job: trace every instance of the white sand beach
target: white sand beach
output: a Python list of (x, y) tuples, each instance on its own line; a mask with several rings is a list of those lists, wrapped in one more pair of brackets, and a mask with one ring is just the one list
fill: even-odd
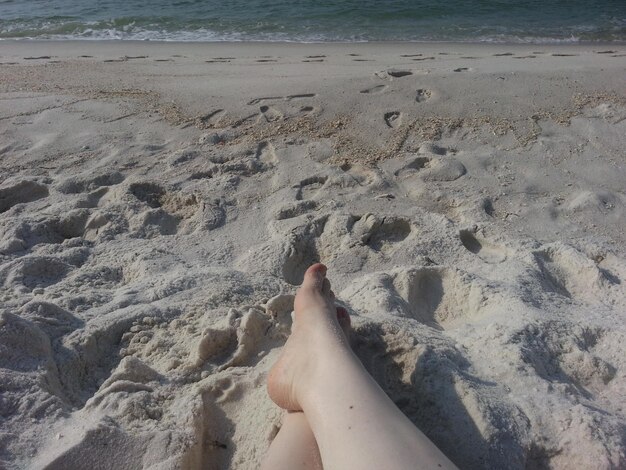
[(280, 424), (281, 411), (267, 397), (264, 379), (289, 333), (294, 294), (306, 268), (316, 260), (325, 263), (339, 303), (351, 312), (355, 352), (396, 404), (458, 467), (466, 469), (626, 469), (626, 46), (569, 45), (195, 43), (1, 41), (0, 46), (0, 469), (256, 469)]

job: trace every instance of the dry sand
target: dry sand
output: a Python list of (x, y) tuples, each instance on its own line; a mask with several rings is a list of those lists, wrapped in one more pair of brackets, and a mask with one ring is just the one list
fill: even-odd
[(532, 46), (428, 44), (189, 44), (3, 41), (0, 49), (0, 468), (71, 469), (255, 469), (280, 425), (280, 413), (265, 394), (265, 376), (288, 332), (294, 292), (308, 264), (326, 262), (338, 299), (353, 315), (355, 351), (402, 410), (461, 468), (521, 469), (626, 468), (626, 80), (626, 49), (622, 46)]

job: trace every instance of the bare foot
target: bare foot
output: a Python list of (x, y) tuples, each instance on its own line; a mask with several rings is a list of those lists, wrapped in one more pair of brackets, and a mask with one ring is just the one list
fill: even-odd
[(335, 307), (329, 281), (325, 278), (326, 268), (323, 264), (315, 264), (306, 271), (303, 283), (296, 295), (294, 306), (294, 320), (291, 333), (277, 361), (269, 372), (267, 385), (270, 398), (281, 408), (292, 411), (302, 411), (301, 402), (303, 394), (310, 389), (320, 368), (332, 363), (333, 355), (351, 353), (347, 337), (350, 325), (350, 319), (345, 309)]

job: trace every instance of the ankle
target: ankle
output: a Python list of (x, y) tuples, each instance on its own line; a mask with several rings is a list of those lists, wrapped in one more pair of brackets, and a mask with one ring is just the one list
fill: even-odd
[(353, 352), (343, 334), (341, 333), (342, 338), (328, 343), (320, 343), (314, 359), (301, 379), (299, 386), (299, 394), (298, 399), (303, 410), (312, 410), (318, 406), (322, 406), (326, 397), (331, 398), (328, 392), (336, 388), (339, 383), (354, 376), (357, 369), (362, 369), (362, 364)]

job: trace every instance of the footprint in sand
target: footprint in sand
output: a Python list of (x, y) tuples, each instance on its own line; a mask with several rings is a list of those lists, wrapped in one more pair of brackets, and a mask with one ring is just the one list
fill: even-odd
[(293, 187), (297, 189), (296, 196), (296, 200), (302, 200), (309, 199), (315, 196), (326, 182), (328, 178), (325, 176), (313, 176), (303, 180), (298, 184)]
[(404, 180), (411, 179), (415, 174), (424, 181), (442, 182), (447, 181), (453, 181), (466, 174), (466, 169), (464, 165), (456, 159), (449, 157), (442, 158), (435, 156), (420, 156), (413, 159), (403, 167), (396, 171), (394, 174)]
[(413, 72), (409, 70), (399, 69), (389, 69), (383, 71), (375, 72), (374, 76), (375, 75), (380, 78), (386, 80), (392, 80), (395, 78), (400, 78), (408, 76), (413, 75)]
[(220, 62), (224, 63), (231, 62), (231, 60), (235, 60), (237, 58), (233, 57), (215, 57), (210, 60), (206, 60), (205, 62), (210, 63)]
[(421, 153), (432, 154), (440, 156), (448, 155), (446, 154), (451, 153), (453, 154), (457, 152), (453, 149), (451, 149), (441, 146), (440, 146), (431, 142), (425, 142), (420, 146), (418, 151)]
[(32, 202), (47, 197), (49, 194), (48, 188), (43, 184), (33, 181), (21, 181), (16, 183), (0, 188), (0, 213), (6, 212), (12, 207), (19, 204)]
[(254, 105), (259, 104), (270, 101), (289, 101), (305, 99), (313, 98), (317, 96), (315, 93), (302, 93), (298, 94), (284, 96), (270, 96), (255, 98), (247, 102), (247, 105)]
[(221, 120), (225, 115), (224, 109), (217, 109), (210, 112), (197, 118), (197, 123), (204, 127), (215, 127)]
[(368, 186), (377, 179), (376, 173), (371, 169), (365, 166), (358, 164), (352, 164), (348, 162), (344, 162), (339, 168), (352, 178), (359, 186)]
[(598, 263), (573, 247), (560, 242), (556, 242), (543, 246), (545, 247), (532, 253), (536, 264), (539, 269), (539, 279), (545, 290), (570, 298), (587, 299), (593, 300), (597, 299), (608, 300), (611, 296), (611, 287), (622, 282), (617, 276), (600, 267)]
[[(241, 176), (248, 176), (269, 170), (279, 161), (272, 143), (264, 141), (256, 143), (256, 148), (247, 150), (243, 155), (234, 155), (218, 154), (210, 155), (206, 158), (217, 166), (191, 174), (192, 179), (212, 178), (220, 174), (222, 175), (227, 174)], [(204, 201), (204, 206), (207, 207), (207, 201)]]
[(263, 141), (258, 144), (255, 154), (255, 158), (264, 164), (273, 166), (278, 163), (278, 158), (276, 154), (274, 146), (269, 142)]
[(178, 233), (187, 234), (199, 229), (213, 229), (223, 224), (225, 220), (225, 214), (218, 202), (203, 201), (196, 193), (185, 193), (177, 191), (170, 191), (155, 183), (149, 182), (138, 182), (129, 185), (129, 193), (144, 204), (148, 206), (148, 210), (142, 210), (135, 221), (136, 229), (141, 236), (148, 237), (159, 235), (173, 235)]
[(387, 72), (391, 77), (398, 78), (408, 76), (413, 74), (413, 72), (406, 70), (388, 70)]
[[(188, 163), (192, 161), (200, 156), (200, 152), (193, 150), (182, 149), (174, 152), (168, 159), (169, 164), (174, 167)], [(220, 135), (216, 133), (212, 135), (213, 139), (210, 141), (216, 144), (223, 143), (223, 141), (218, 140)], [(201, 140), (204, 142), (209, 138)]]
[[(319, 217), (310, 219), (304, 225), (300, 225), (290, 230), (288, 238), (283, 241), (278, 259), (277, 271), (287, 283), (298, 287), (302, 282), (306, 269), (312, 264), (316, 262), (324, 262), (325, 258), (324, 253), (318, 252), (318, 242), (323, 236), (328, 219), (328, 215), (323, 215)], [(259, 260), (266, 259), (265, 256), (270, 255), (273, 249), (260, 256), (255, 260), (251, 258), (255, 263)]]
[(484, 313), (486, 305), (482, 300), (485, 287), (480, 280), (459, 270), (433, 266), (407, 269), (399, 269), (389, 272), (368, 274), (354, 282), (339, 295), (353, 308), (367, 317), (381, 318), (380, 306), (384, 305), (388, 313), (394, 316), (411, 318), (440, 330), (451, 329), (466, 322), (478, 320)]
[(305, 94), (300, 94), (288, 95), (285, 99), (288, 101), (304, 99), (313, 98), (317, 96), (315, 93), (303, 93)]
[(272, 96), (268, 97), (261, 97), (250, 100), (247, 104), (248, 105), (253, 105), (260, 104), (266, 101), (272, 101), (281, 100), (284, 98), (281, 96)]
[(270, 106), (264, 105), (259, 108), (262, 117), (268, 122), (275, 122), (283, 118), (283, 114), (275, 108)]
[(73, 266), (56, 257), (48, 256), (37, 256), (33, 255), (20, 258), (14, 262), (5, 264), (0, 272), (0, 278), (3, 278), (5, 287), (21, 285), (32, 291), (34, 288), (45, 288), (60, 282), (73, 268)]
[(365, 94), (378, 94), (383, 92), (387, 87), (387, 85), (377, 85), (372, 87), (361, 90), (360, 93)]
[(393, 111), (391, 112), (387, 112), (384, 116), (384, 120), (386, 124), (389, 128), (397, 128), (401, 123), (402, 113), (401, 113), (397, 111)]
[(505, 261), (507, 257), (506, 250), (502, 247), (494, 245), (481, 238), (482, 239), (477, 238), (475, 234), (468, 230), (460, 230), (459, 235), (460, 241), (467, 250), (474, 254), (487, 263), (493, 264)]
[(300, 116), (307, 116), (314, 113), (316, 109), (315, 107), (311, 106), (304, 106), (300, 108), (299, 111)]
[(388, 251), (392, 245), (400, 242), (404, 240), (411, 234), (412, 230), (410, 222), (405, 218), (393, 216), (389, 216), (380, 218), (372, 214), (361, 217), (355, 217), (351, 229), (352, 236), (356, 238), (360, 244), (370, 247), (373, 251), (380, 252)]
[[(616, 368), (612, 365), (594, 354), (597, 346), (601, 342), (606, 333), (603, 329), (594, 326), (563, 324), (558, 325), (552, 324), (534, 323), (526, 326), (511, 337), (510, 344), (519, 345), (522, 360), (534, 369), (537, 375), (550, 382), (569, 383), (571, 392), (580, 394), (588, 397), (593, 392), (601, 391), (616, 376)], [(550, 367), (545, 366), (550, 363)]]
[(72, 238), (85, 237), (90, 227), (88, 227), (89, 223), (92, 225), (96, 223), (90, 216), (90, 212), (83, 208), (69, 211), (63, 214), (58, 218), (52, 218), (44, 222), (44, 226), (47, 225), (47, 231), (46, 236), (50, 243), (61, 243)]
[(276, 211), (274, 218), (277, 220), (283, 220), (292, 218), (297, 217), (317, 208), (318, 205), (316, 201), (312, 200), (304, 200), (298, 201), (285, 205)]
[(416, 92), (416, 102), (422, 102), (427, 100), (431, 97), (432, 93), (430, 90), (424, 89), (418, 89)]

